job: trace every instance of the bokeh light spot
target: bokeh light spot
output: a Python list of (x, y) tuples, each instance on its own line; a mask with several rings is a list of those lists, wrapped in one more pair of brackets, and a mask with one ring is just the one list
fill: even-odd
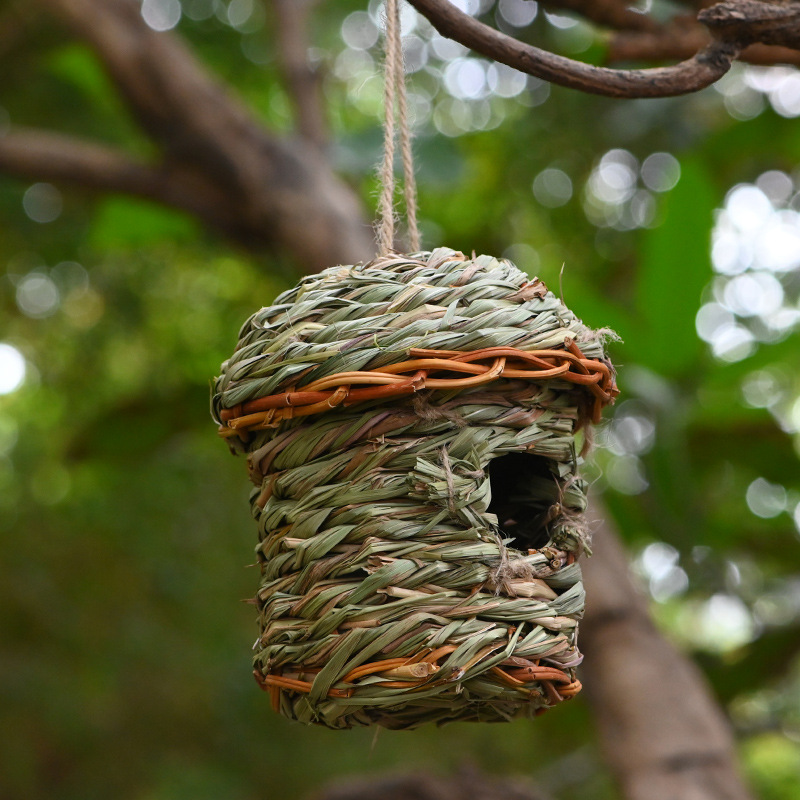
[(657, 542), (647, 546), (639, 557), (636, 565), (648, 580), (648, 588), (652, 597), (658, 602), (664, 602), (686, 591), (689, 585), (688, 574), (678, 565), (679, 557), (679, 552), (672, 546), (664, 542)]
[(788, 118), (792, 118), (800, 116), (800, 74), (793, 72), (786, 75), (770, 94), (770, 101), (775, 111), (782, 116)]
[(24, 358), (20, 352), (14, 347), (7, 343), (0, 343), (0, 394), (4, 395), (12, 392), (21, 386), (25, 378), (26, 370), (26, 363)]
[(598, 166), (592, 174), (589, 181), (590, 191), (599, 199), (604, 202), (616, 205), (622, 204), (634, 194), (637, 179), (636, 169), (638, 165), (635, 158), (625, 150), (612, 150), (602, 157)]
[(725, 206), (731, 222), (742, 231), (752, 231), (763, 225), (774, 210), (769, 198), (756, 186), (746, 184), (734, 187), (727, 196)]
[(573, 192), (573, 185), (569, 176), (562, 170), (555, 168), (547, 168), (538, 174), (533, 182), (532, 190), (538, 202), (547, 207), (554, 208), (562, 206), (571, 199)]
[(468, 49), (459, 43), (437, 34), (431, 38), (430, 45), (431, 49), (435, 55), (443, 61), (447, 61), (464, 56), (469, 52)]
[(60, 302), (60, 293), (54, 281), (47, 275), (41, 272), (32, 272), (25, 276), (19, 281), (16, 291), (16, 301), (19, 308), (26, 316), (39, 319), (51, 316), (58, 309)]
[(762, 518), (772, 518), (778, 515), (786, 509), (787, 495), (785, 488), (778, 484), (774, 484), (763, 478), (757, 478), (748, 487), (746, 494), (746, 502), (752, 513)]
[(607, 431), (607, 438), (606, 447), (617, 456), (634, 455), (641, 455), (648, 452), (653, 447), (655, 440), (656, 426), (645, 404), (640, 401), (634, 400), (622, 403), (615, 414)]
[(527, 76), (512, 68), (502, 64), (497, 63), (493, 63), (488, 67), (487, 74), (487, 80), (490, 90), (495, 94), (501, 97), (508, 98), (514, 97), (520, 94), (525, 90), (527, 83)]
[(481, 97), (485, 94), (487, 87), (487, 80), (486, 65), (480, 60), (473, 58), (454, 59), (446, 68), (444, 75), (444, 82), (449, 94), (459, 99), (473, 99)]
[(786, 173), (779, 170), (769, 170), (758, 177), (755, 184), (770, 200), (774, 204), (779, 206), (785, 204), (792, 196), (794, 189), (792, 180)]
[(554, 12), (549, 12), (545, 12), (545, 17), (551, 25), (558, 29), (567, 30), (576, 26), (580, 23), (578, 20), (571, 16)]
[(44, 224), (55, 221), (61, 215), (63, 208), (63, 197), (57, 188), (48, 183), (35, 183), (25, 191), (22, 202), (23, 208), (27, 216), (35, 222)]
[(754, 408), (769, 408), (784, 398), (784, 388), (774, 374), (768, 370), (757, 370), (746, 377), (742, 384), (742, 393), (746, 404)]
[(463, 12), (471, 15), (475, 15), (481, 12), (481, 0), (450, 0), (450, 2)]
[(538, 12), (538, 4), (533, 0), (499, 0), (498, 7), (499, 13), (506, 22), (512, 26), (520, 28), (528, 25), (532, 23), (536, 17)]
[(674, 188), (680, 178), (681, 170), (678, 160), (670, 154), (665, 152), (656, 152), (647, 157), (642, 163), (641, 172), (642, 179), (646, 187), (657, 192), (665, 192)]
[(238, 30), (245, 29), (253, 16), (255, 11), (255, 5), (254, 0), (231, 0), (227, 9), (227, 18), (230, 25)]
[(650, 485), (645, 475), (643, 464), (637, 456), (631, 455), (625, 455), (612, 459), (605, 471), (605, 476), (610, 487), (622, 494), (631, 495), (642, 494)]
[(341, 36), (347, 46), (356, 50), (366, 50), (375, 45), (378, 40), (379, 34), (377, 26), (367, 11), (355, 11), (346, 17), (341, 27)]
[(181, 18), (182, 12), (182, 8), (180, 0), (142, 0), (141, 11), (141, 15), (146, 24), (152, 29), (156, 31), (162, 32), (170, 30), (176, 27)]
[(699, 616), (700, 629), (697, 633), (697, 642), (712, 651), (724, 652), (732, 650), (751, 641), (756, 636), (756, 627), (750, 611), (740, 598), (730, 594), (719, 593), (712, 596), (702, 607)]
[(773, 275), (763, 272), (751, 272), (733, 277), (726, 285), (723, 292), (726, 307), (739, 316), (743, 317), (762, 316), (767, 316), (775, 312), (781, 307), (784, 297), (783, 287)]
[(516, 243), (509, 246), (503, 253), (503, 257), (507, 258), (532, 277), (536, 275), (541, 265), (541, 260), (538, 252), (530, 245), (526, 243)]
[(712, 344), (712, 353), (721, 360), (732, 363), (742, 360), (752, 355), (756, 348), (755, 337), (749, 329), (739, 324), (733, 324), (721, 327), (715, 334)]

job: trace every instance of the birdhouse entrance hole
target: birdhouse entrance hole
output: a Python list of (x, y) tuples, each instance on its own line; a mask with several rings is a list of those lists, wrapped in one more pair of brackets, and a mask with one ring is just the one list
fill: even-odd
[(546, 457), (526, 453), (514, 452), (491, 460), (488, 466), (492, 499), (487, 510), (497, 516), (500, 534), (505, 538), (513, 539), (512, 546), (519, 550), (538, 549), (547, 545), (551, 538), (551, 525), (559, 515), (559, 505), (560, 487)]

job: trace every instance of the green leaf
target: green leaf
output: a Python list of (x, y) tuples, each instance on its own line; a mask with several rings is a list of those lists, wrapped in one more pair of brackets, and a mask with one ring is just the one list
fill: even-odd
[(662, 374), (677, 375), (687, 372), (702, 352), (702, 346), (695, 329), (695, 317), (700, 304), (701, 291), (712, 276), (710, 261), (710, 236), (716, 199), (713, 185), (705, 167), (699, 160), (692, 159), (681, 162), (682, 174), (677, 186), (664, 200), (664, 222), (643, 235), (639, 290), (637, 294), (638, 310), (642, 324), (641, 341), (636, 343), (637, 357)]
[(190, 217), (180, 212), (151, 203), (130, 198), (112, 197), (103, 201), (99, 207), (89, 236), (90, 244), (100, 250), (113, 249), (139, 248), (159, 241), (176, 242), (189, 242), (199, 237), (198, 224)]

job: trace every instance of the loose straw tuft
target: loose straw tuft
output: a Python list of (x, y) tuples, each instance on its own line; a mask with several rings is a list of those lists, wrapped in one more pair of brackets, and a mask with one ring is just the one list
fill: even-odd
[(384, 75), (385, 79), (384, 96), (385, 115), (384, 130), (384, 155), (380, 173), (381, 189), (379, 208), (378, 246), (380, 255), (387, 255), (393, 249), (395, 234), (394, 198), (395, 190), (394, 164), (396, 128), (396, 114), (399, 127), (402, 162), (405, 181), (404, 190), (410, 247), (413, 252), (420, 251), (420, 238), (417, 220), (417, 194), (414, 170), (402, 48), (399, 0), (386, 0), (385, 17), (385, 62)]

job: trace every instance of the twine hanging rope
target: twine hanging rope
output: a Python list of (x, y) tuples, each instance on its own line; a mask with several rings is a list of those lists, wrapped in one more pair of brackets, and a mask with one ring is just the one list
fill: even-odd
[(384, 95), (385, 116), (384, 129), (384, 154), (380, 173), (381, 189), (379, 207), (378, 246), (380, 255), (386, 255), (393, 249), (395, 234), (395, 217), (394, 208), (395, 182), (394, 167), (396, 128), (398, 126), (404, 179), (404, 191), (409, 243), (412, 252), (420, 251), (420, 238), (417, 220), (417, 193), (414, 171), (401, 36), (401, 26), (399, 0), (386, 0), (385, 13), (385, 38)]

